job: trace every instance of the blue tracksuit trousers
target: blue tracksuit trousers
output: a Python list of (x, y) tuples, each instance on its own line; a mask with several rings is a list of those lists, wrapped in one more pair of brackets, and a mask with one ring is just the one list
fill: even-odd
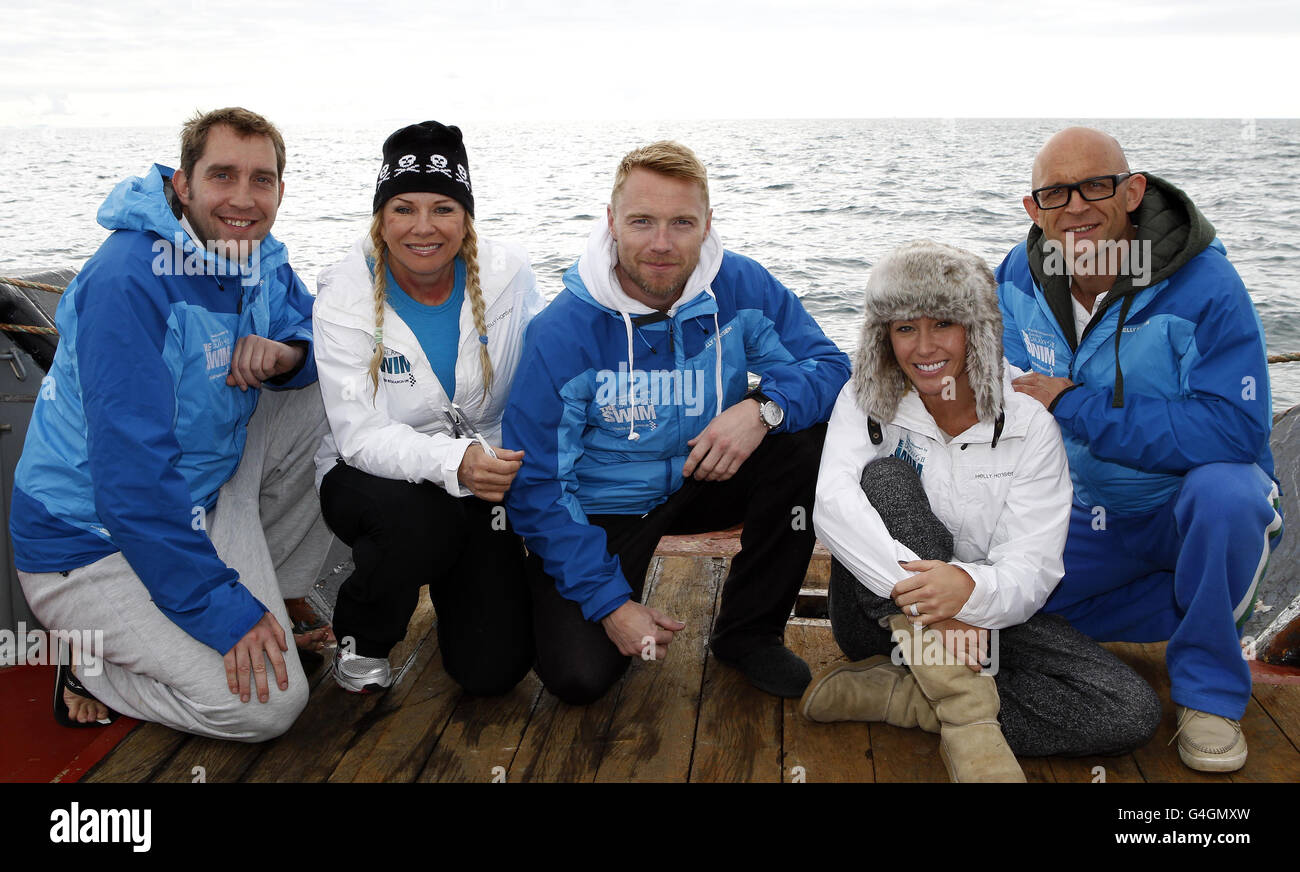
[(1278, 486), (1255, 464), (1214, 463), (1195, 468), (1185, 475), (1183, 485), (1165, 506), (1145, 515), (1119, 517), (1099, 507), (1074, 505), (1064, 558), (1065, 576), (1043, 609), (1067, 618), (1078, 630), (1100, 641), (1150, 642), (1168, 640), (1166, 659), (1174, 703), (1239, 721), (1252, 693), (1250, 671), (1240, 649), (1240, 630), (1253, 608), (1256, 589), (1283, 531)]

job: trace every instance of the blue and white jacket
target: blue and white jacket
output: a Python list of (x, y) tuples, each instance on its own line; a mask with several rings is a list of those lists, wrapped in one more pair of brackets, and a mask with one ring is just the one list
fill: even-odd
[(1004, 260), (997, 271), (1005, 356), (1013, 366), (1075, 381), (1051, 406), (1065, 441), (1076, 504), (1124, 515), (1148, 513), (1167, 503), (1180, 486), (1185, 472), (1213, 462), (1255, 463), (1272, 476), (1270, 391), (1262, 326), (1247, 291), (1208, 222), (1180, 189), (1149, 174), (1147, 193), (1133, 216), (1140, 244), (1149, 240), (1154, 261), (1149, 284), (1143, 287), (1122, 276), (1077, 341), (1069, 302), (1069, 278), (1046, 271), (1043, 234), (1037, 226)]
[(523, 355), (503, 420), (503, 445), (526, 452), (525, 460), (506, 497), (510, 520), (566, 598), (579, 603), (588, 620), (599, 620), (626, 602), (632, 593), (616, 558), (608, 554), (604, 530), (587, 522), (587, 514), (645, 514), (662, 503), (683, 483), (682, 469), (693, 440), (717, 414), (745, 398), (749, 370), (762, 375), (761, 390), (786, 412), (780, 431), (799, 431), (826, 420), (850, 371), (848, 357), (829, 340), (794, 295), (754, 260), (723, 250), (715, 231), (710, 233), (680, 299), (665, 315), (633, 300), (623, 292), (614, 273), (615, 245), (602, 215), (589, 238), (587, 252), (564, 276), (565, 288), (531, 324), (525, 336)]
[(228, 386), (225, 382), (235, 341), (247, 334), (308, 343), (304, 366), (273, 387), (296, 388), (316, 382), (311, 344), (311, 297), (291, 268), (285, 247), (268, 234), (258, 251), (259, 270), (247, 270), (204, 251), (183, 230), (169, 203), (171, 170), (156, 164), (145, 177), (127, 179), (118, 185), (98, 211), (98, 222), (113, 231), (63, 294), (55, 318), (61, 341), (35, 407), (15, 482), (10, 524), (17, 568), (33, 573), (71, 570), (120, 551), (147, 588), (159, 609), (190, 635), (222, 653), (228, 651), (267, 611), (215, 552), (203, 520), (239, 463), (259, 391)]

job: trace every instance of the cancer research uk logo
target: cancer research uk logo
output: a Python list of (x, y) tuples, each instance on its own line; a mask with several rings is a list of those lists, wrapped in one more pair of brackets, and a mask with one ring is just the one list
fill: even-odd
[(177, 232), (171, 240), (160, 238), (153, 242), (151, 249), (154, 256), (151, 266), (154, 276), (207, 276), (235, 278), (248, 287), (260, 283), (260, 240), (207, 240), (201, 248), (181, 232)]
[(700, 370), (628, 370), (627, 363), (620, 363), (618, 370), (600, 370), (596, 376), (597, 386), (595, 400), (603, 420), (608, 423), (625, 423), (644, 420), (654, 422), (657, 416), (656, 407), (674, 405), (683, 407), (686, 415), (694, 417), (702, 414), (704, 407), (704, 373)]

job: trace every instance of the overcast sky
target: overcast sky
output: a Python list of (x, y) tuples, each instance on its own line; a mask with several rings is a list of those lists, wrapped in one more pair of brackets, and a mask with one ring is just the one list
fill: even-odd
[(155, 14), (156, 2), (0, 1), (0, 126), (175, 125), (194, 110), (246, 104), (281, 124), (366, 123), (428, 116), (462, 120), (892, 117), (1300, 117), (1295, 61), (1300, 55), (1300, 4), (1292, 0), (1101, 0), (1097, 2), (924, 0), (639, 0), (492, 0), (359, 2), (271, 0), (255, 3), (169, 3), (166, 18)]

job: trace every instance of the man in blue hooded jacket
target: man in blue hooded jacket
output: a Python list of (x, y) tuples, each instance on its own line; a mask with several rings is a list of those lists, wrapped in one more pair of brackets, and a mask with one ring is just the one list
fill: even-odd
[(55, 717), (67, 725), (90, 725), (116, 712), (204, 735), (255, 742), (284, 732), (304, 707), (308, 688), (297, 656), (285, 658), (287, 617), (282, 589), (301, 595), (314, 578), (330, 540), (313, 491), (313, 453), (325, 426), (311, 349), (311, 298), (291, 268), (283, 245), (269, 235), (283, 194), (284, 144), (277, 129), (256, 113), (234, 107), (194, 117), (183, 129), (180, 169), (160, 167), (119, 184), (98, 212), (99, 223), (113, 231), (62, 296), (56, 320), (61, 342), (36, 404), (14, 489), (11, 529), (20, 581), (33, 611), (49, 629), (102, 632), (102, 650), (76, 652), (76, 669), (60, 667), (55, 697)]
[(1027, 239), (1008, 254), (997, 273), (1007, 359), (1027, 372), (1014, 386), (1044, 403), (1062, 427), (1075, 495), (1062, 581), (1045, 606), (1098, 640), (1167, 641), (1166, 657), (1178, 719), (1179, 754), (1188, 767), (1208, 771), (1233, 771), (1246, 763), (1246, 742), (1239, 723), (1251, 695), (1251, 676), (1238, 639), (1282, 524), (1270, 446), (1271, 405), (1263, 331), (1248, 294), (1210, 224), (1180, 189), (1152, 175), (1131, 172), (1119, 143), (1099, 131), (1072, 127), (1053, 136), (1037, 155), (1025, 208), (1034, 222)]
[[(784, 626), (807, 568), (814, 541), (810, 518), (825, 422), (850, 370), (847, 357), (828, 340), (794, 295), (754, 261), (724, 250), (711, 225), (706, 170), (691, 151), (678, 143), (659, 142), (627, 154), (619, 167), (606, 216), (597, 222), (582, 258), (564, 275), (565, 290), (531, 323), (503, 422), (504, 444), (525, 451), (525, 461), (506, 496), (509, 516), (529, 547), (538, 674), (548, 689), (567, 702), (584, 705), (601, 697), (626, 669), (631, 656), (659, 660), (684, 623), (641, 602), (646, 570), (661, 535), (723, 529), (744, 521), (741, 549), (732, 562), (709, 644), (717, 660), (739, 667), (757, 687), (781, 696), (798, 697), (811, 679), (807, 665), (781, 644)], [(757, 390), (746, 391), (749, 371), (762, 374)]]

